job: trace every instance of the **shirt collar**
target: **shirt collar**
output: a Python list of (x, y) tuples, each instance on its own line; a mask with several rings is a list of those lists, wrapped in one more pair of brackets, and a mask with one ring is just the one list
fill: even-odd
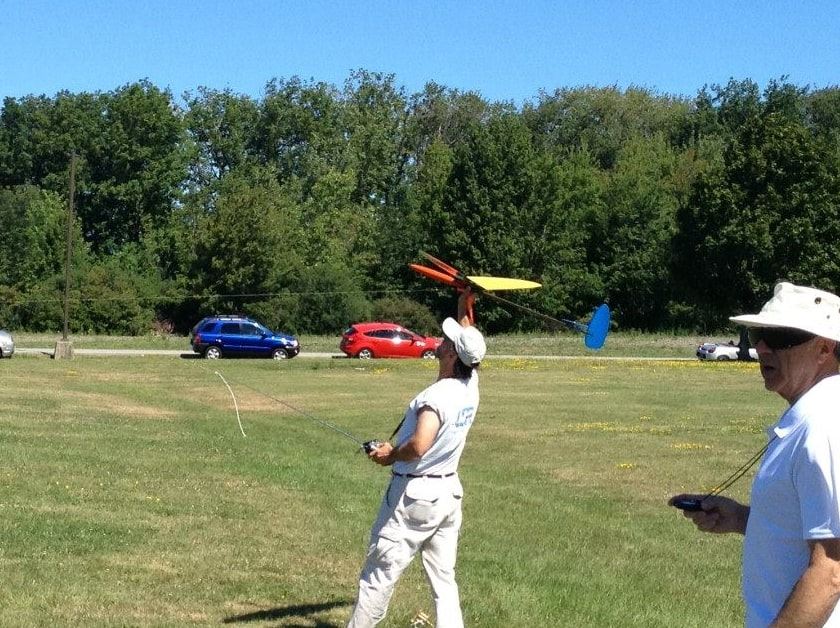
[(838, 376), (832, 375), (819, 381), (802, 395), (793, 405), (788, 407), (775, 425), (767, 430), (770, 437), (774, 434), (780, 438), (783, 438), (795, 430), (805, 419), (806, 413), (803, 408), (808, 405), (806, 401), (814, 391), (825, 382)]
[(768, 437), (772, 437), (774, 433), (778, 438), (783, 438), (796, 429), (804, 420), (804, 415), (794, 410), (798, 402), (794, 406), (790, 406), (783, 414), (775, 425), (767, 430)]

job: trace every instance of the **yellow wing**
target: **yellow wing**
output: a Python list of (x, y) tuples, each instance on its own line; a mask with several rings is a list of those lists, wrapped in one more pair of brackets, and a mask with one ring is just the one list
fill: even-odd
[(469, 280), (485, 290), (492, 291), (515, 290), (527, 290), (542, 287), (539, 283), (527, 280), (500, 277), (478, 276), (467, 276)]

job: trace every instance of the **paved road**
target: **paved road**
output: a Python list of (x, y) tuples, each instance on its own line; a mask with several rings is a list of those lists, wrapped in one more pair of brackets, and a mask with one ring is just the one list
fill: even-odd
[[(492, 354), (487, 356), (490, 359), (522, 359), (545, 360), (563, 360), (586, 359), (613, 361), (696, 361), (696, 357), (677, 357), (673, 358), (655, 357), (630, 357), (600, 356), (596, 354), (580, 356), (557, 356)], [(74, 354), (80, 356), (133, 356), (137, 357), (161, 355), (178, 356), (188, 359), (197, 359), (198, 355), (190, 351), (151, 349), (84, 349), (74, 348)], [(54, 351), (52, 348), (22, 348), (18, 347), (15, 352), (19, 354), (52, 356)], [(324, 352), (301, 352), (298, 357), (303, 358), (345, 358), (344, 354)]]
[[(151, 349), (92, 349), (74, 348), (74, 354), (81, 356), (137, 356), (137, 357), (158, 355), (179, 356), (190, 359), (198, 358), (197, 354), (191, 351), (177, 350)], [(16, 354), (43, 355), (52, 356), (54, 352), (54, 348), (25, 348), (17, 347)], [(298, 357), (318, 357), (322, 358), (333, 357), (345, 357), (341, 354), (310, 352), (300, 353)]]

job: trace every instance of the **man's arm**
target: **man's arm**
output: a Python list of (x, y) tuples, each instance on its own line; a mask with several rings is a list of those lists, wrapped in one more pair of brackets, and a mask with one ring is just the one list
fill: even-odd
[(809, 541), (810, 555), (809, 565), (798, 581), (777, 617), (771, 625), (774, 628), (785, 628), (792, 627), (803, 628), (823, 626), (840, 598), (840, 539), (833, 538)]
[(419, 412), (415, 430), (410, 438), (395, 448), (389, 443), (384, 443), (379, 447), (369, 453), (369, 457), (378, 464), (385, 466), (390, 465), (397, 461), (411, 461), (419, 459), (426, 453), (433, 443), (440, 428), (441, 423), (437, 413), (429, 407), (422, 407)]

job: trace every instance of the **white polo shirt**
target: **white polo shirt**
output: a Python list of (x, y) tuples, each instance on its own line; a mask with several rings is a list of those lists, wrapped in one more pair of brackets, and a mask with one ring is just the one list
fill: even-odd
[(473, 422), (479, 403), (478, 372), (473, 370), (470, 380), (461, 380), (453, 378), (445, 378), (436, 382), (424, 390), (411, 401), (406, 411), (403, 423), (396, 436), (397, 447), (412, 436), (416, 428), (419, 410), (424, 407), (429, 407), (437, 413), (441, 423), (438, 433), (429, 450), (418, 460), (409, 462), (399, 461), (393, 464), (394, 472), (402, 474), (444, 474), (456, 472), (460, 458), (464, 448), (467, 434)]
[[(783, 414), (776, 425), (767, 432), (769, 437), (776, 436), (764, 456), (752, 485), (749, 517), (745, 536), (743, 562), (743, 594), (746, 606), (746, 627), (751, 628), (766, 627), (774, 620), (809, 563), (810, 553), (807, 541), (840, 537), (840, 374), (821, 380)], [(840, 611), (836, 608), (825, 626), (840, 627)]]

